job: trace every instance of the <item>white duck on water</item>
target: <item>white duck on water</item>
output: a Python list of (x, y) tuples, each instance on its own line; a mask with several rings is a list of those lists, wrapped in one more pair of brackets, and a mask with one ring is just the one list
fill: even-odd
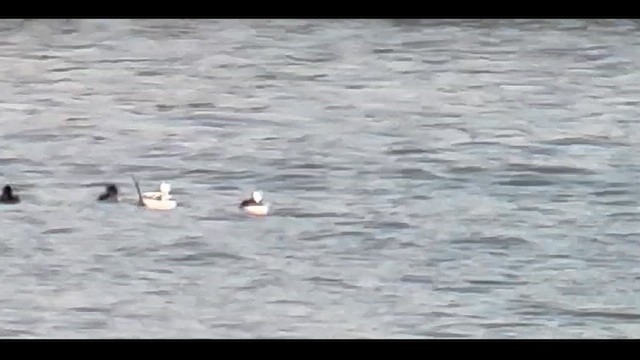
[[(156, 210), (171, 210), (177, 207), (177, 202), (171, 199), (171, 195), (169, 195), (171, 188), (169, 184), (165, 183), (161, 183), (161, 189), (160, 193), (147, 192), (143, 195), (140, 190), (137, 180), (133, 178), (139, 197), (138, 202), (138, 206), (143, 206), (149, 209)], [(150, 196), (144, 196), (148, 194)]]
[(263, 216), (267, 215), (269, 211), (269, 205), (263, 202), (263, 197), (261, 191), (254, 191), (250, 199), (243, 200), (239, 206), (242, 209), (247, 213), (252, 215)]

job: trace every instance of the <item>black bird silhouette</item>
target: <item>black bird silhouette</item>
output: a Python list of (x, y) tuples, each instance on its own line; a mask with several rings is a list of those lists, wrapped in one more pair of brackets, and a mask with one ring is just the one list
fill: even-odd
[(0, 203), (5, 204), (16, 204), (20, 202), (20, 200), (19, 196), (13, 194), (13, 190), (11, 186), (9, 185), (5, 185), (2, 191), (2, 195), (0, 197)]
[(113, 184), (108, 184), (105, 189), (105, 193), (101, 194), (98, 198), (99, 201), (103, 201), (116, 202), (118, 201), (118, 188)]

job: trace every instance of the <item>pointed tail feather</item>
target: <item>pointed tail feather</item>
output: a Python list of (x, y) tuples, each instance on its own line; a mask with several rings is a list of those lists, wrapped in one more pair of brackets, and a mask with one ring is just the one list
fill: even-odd
[(132, 175), (132, 178), (134, 182), (139, 198), (137, 206), (145, 206), (143, 200), (142, 194), (140, 190), (138, 182), (135, 177), (135, 176)]

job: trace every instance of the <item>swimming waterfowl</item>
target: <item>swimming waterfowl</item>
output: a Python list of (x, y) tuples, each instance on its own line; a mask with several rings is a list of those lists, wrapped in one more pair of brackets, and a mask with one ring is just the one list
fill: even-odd
[[(149, 209), (158, 210), (171, 210), (177, 207), (177, 202), (169, 199), (172, 197), (167, 193), (170, 191), (170, 185), (165, 183), (161, 184), (161, 191), (159, 197), (145, 197), (141, 192), (137, 181), (134, 176), (133, 178), (139, 197), (138, 202), (138, 206), (143, 206)], [(169, 185), (169, 187), (165, 186), (163, 188), (163, 185)]]
[(268, 214), (269, 208), (268, 204), (264, 203), (262, 193), (259, 191), (254, 191), (251, 198), (244, 200), (240, 203), (239, 208), (243, 209), (247, 213), (253, 215), (263, 216)]
[(98, 201), (113, 202), (117, 202), (118, 200), (118, 188), (113, 184), (108, 184), (106, 187), (105, 191), (106, 192), (98, 196)]
[(2, 193), (0, 196), (0, 203), (3, 204), (16, 204), (20, 202), (20, 199), (18, 195), (13, 194), (13, 190), (11, 186), (6, 184), (3, 188)]

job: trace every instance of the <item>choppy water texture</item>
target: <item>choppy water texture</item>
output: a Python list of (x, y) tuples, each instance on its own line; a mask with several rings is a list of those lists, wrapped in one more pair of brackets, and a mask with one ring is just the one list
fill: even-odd
[[(639, 280), (640, 163), (640, 22), (633, 20), (463, 20), (110, 20), (3, 20), (0, 24), (0, 181), (13, 184), (24, 203), (0, 208), (0, 337), (209, 338), (619, 338), (640, 336)], [(135, 174), (146, 191), (157, 189), (161, 181), (171, 182), (179, 207), (172, 212), (146, 211), (131, 205), (136, 193), (129, 176)], [(258, 188), (273, 206), (272, 216), (251, 219), (238, 211), (237, 203)], [(121, 205), (95, 203), (106, 180), (118, 184), (126, 199)]]

